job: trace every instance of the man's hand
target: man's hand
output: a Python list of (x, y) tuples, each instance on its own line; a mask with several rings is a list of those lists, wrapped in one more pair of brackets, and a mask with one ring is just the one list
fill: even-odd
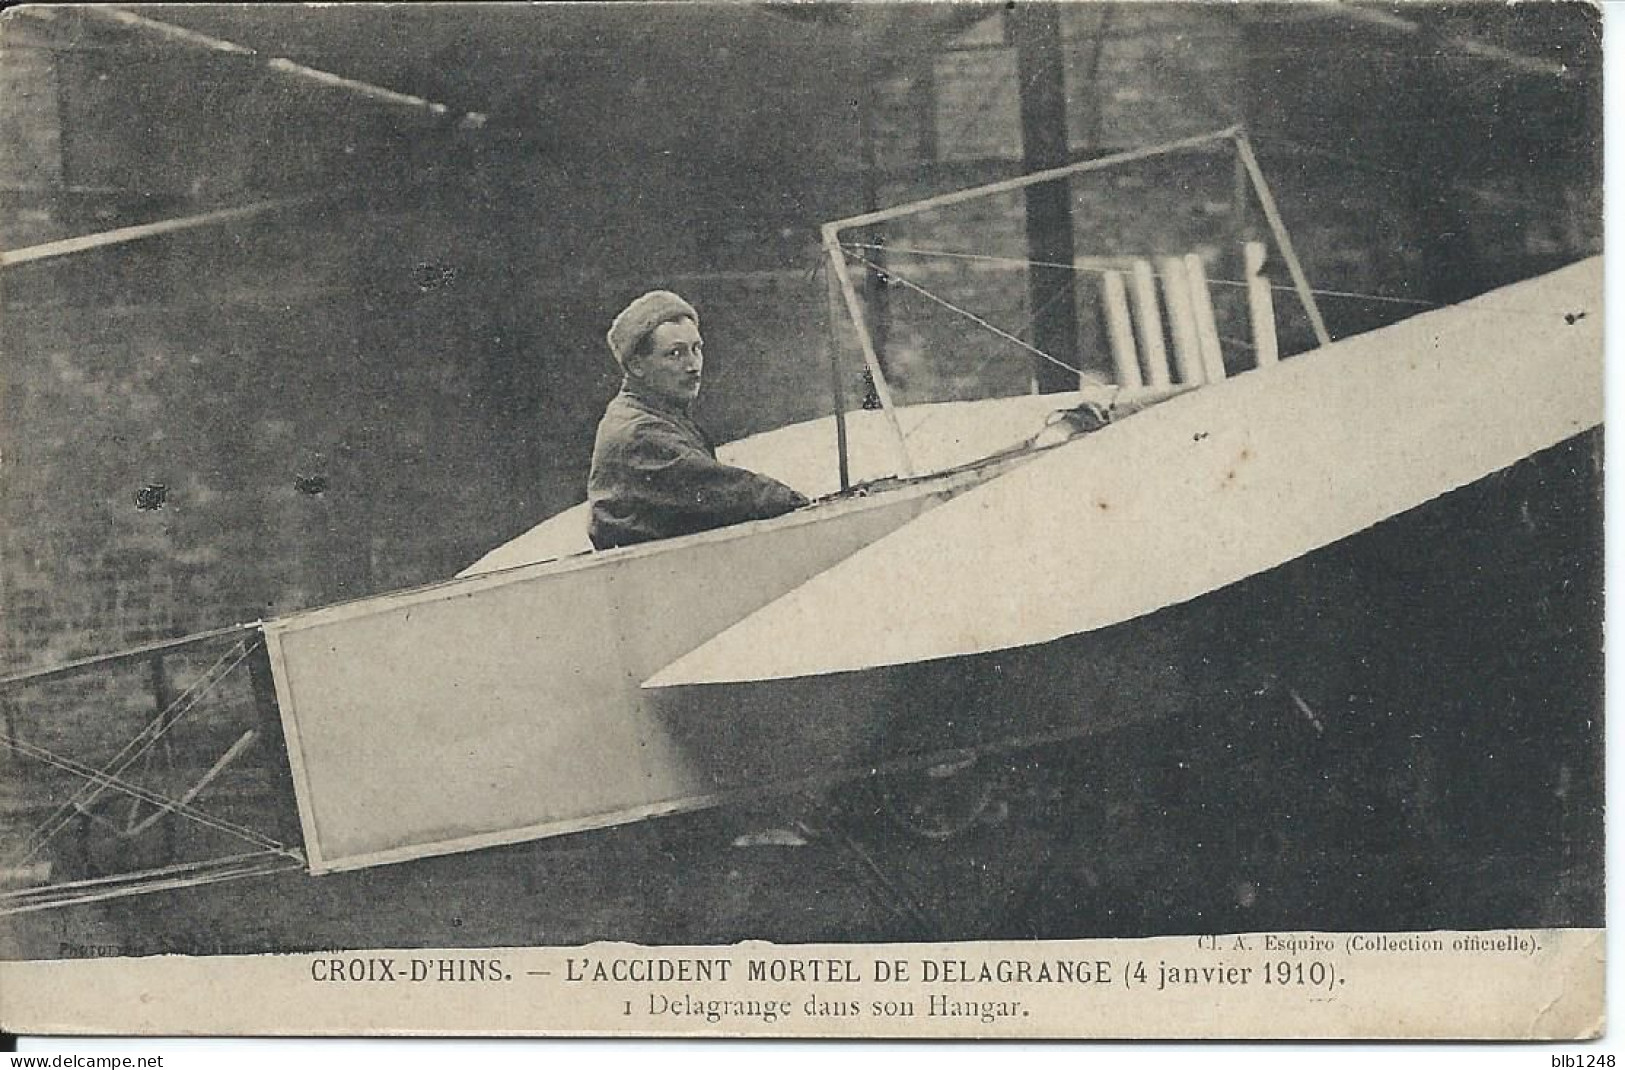
[(1066, 419), (1081, 433), (1087, 433), (1099, 430), (1111, 422), (1111, 409), (1106, 405), (1092, 401), (1085, 401), (1067, 412)]

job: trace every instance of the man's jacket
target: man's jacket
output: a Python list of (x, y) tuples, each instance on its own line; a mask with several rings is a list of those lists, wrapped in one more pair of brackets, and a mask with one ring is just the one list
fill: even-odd
[(774, 479), (719, 462), (708, 438), (687, 414), (624, 387), (609, 404), (597, 430), (588, 485), (590, 506), (589, 536), (595, 548), (604, 549), (692, 533), (746, 521), (778, 516), (807, 503), (801, 494)]

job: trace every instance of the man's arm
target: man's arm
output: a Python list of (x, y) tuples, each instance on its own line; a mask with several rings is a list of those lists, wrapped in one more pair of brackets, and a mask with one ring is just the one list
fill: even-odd
[(648, 531), (651, 538), (665, 537), (778, 516), (808, 503), (806, 498), (794, 489), (769, 477), (720, 462), (674, 427), (652, 419), (637, 426), (620, 452), (612, 487), (601, 488), (609, 493), (604, 506), (629, 526)]

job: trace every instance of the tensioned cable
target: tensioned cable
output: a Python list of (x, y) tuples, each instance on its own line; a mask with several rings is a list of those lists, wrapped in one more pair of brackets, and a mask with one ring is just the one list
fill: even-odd
[[(178, 800), (178, 805), (187, 806), (200, 794), (242, 753), (256, 741), (258, 733), (249, 729), (216, 760), (200, 779), (185, 791)], [(175, 805), (165, 804), (133, 825), (128, 825), (122, 834), (128, 838), (139, 834), (175, 810)]]
[[(1101, 386), (1111, 385), (1092, 373), (1088, 373), (1048, 354), (1019, 337), (976, 315), (934, 294), (891, 269), (877, 265), (843, 246), (843, 254), (877, 272), (884, 278), (893, 279), (931, 301), (974, 322), (1000, 337), (1078, 376), (1080, 385), (1086, 381)], [(917, 432), (932, 418), (928, 415), (902, 436), (905, 440)], [(1058, 290), (1032, 318), (1034, 322), (1062, 292)], [(986, 367), (993, 357), (988, 356), (977, 367), (978, 371)]]
[[(925, 257), (941, 257), (971, 260), (980, 260), (1014, 266), (1030, 266), (1062, 268), (1081, 273), (1085, 272), (1102, 274), (1121, 269), (1089, 265), (1071, 265), (951, 251), (916, 249), (907, 247), (885, 246), (886, 250)], [(1381, 302), (1419, 307), (1425, 310), (1437, 310), (1453, 306), (1416, 299), (1340, 290), (1310, 289), (1314, 295), (1372, 302)], [(1503, 307), (1475, 310), (1480, 315), (1551, 317), (1558, 314), (1548, 308)], [(1208, 277), (1210, 284), (1238, 287), (1248, 286), (1244, 281)], [(1297, 288), (1281, 284), (1270, 284), (1270, 289), (1295, 293)], [(873, 248), (862, 243), (842, 243), (851, 248)], [(879, 269), (895, 275), (894, 270), (888, 267)], [(1573, 315), (1577, 319), (1586, 315), (1583, 311)], [(1159, 273), (1153, 272), (1154, 277), (1162, 277)]]
[[(902, 246), (852, 242), (842, 242), (843, 247), (851, 249), (881, 249), (889, 253), (997, 263), (1009, 266), (1057, 268), (1080, 273), (1104, 274), (1122, 269), (1099, 266), (1060, 263), (955, 251), (923, 249)], [(1432, 309), (1442, 307), (1436, 303), (1418, 299), (1349, 291), (1312, 288), (1310, 292), (1318, 296), (1408, 305)], [(1239, 287), (1247, 287), (1247, 281), (1208, 277), (1209, 284)], [(1271, 283), (1270, 290), (1296, 293), (1295, 287)], [(1162, 277), (1160, 273), (1152, 272), (1158, 277)]]
[(1047, 353), (981, 317), (934, 294), (889, 267), (881, 267), (859, 254), (848, 251), (850, 258), (920, 294), (927, 299), (974, 322), (998, 336), (1037, 356), (1082, 378), (1086, 376), (1085, 372)]
[[(116, 777), (104, 777), (106, 787), (137, 798), (267, 850), (288, 853), (291, 849), (286, 845), (251, 829), (201, 811), (189, 804)], [(0, 733), (0, 743), (24, 755), (80, 777), (90, 778), (100, 776), (99, 771), (22, 740)]]
[[(248, 648), (239, 642), (225, 652), (196, 680), (185, 689), (115, 755), (104, 769), (84, 775), (89, 783), (79, 789), (35, 830), (25, 860), (32, 857), (70, 821), (74, 812), (80, 812), (93, 801), (130, 765), (144, 754), (171, 728), (197, 705), (211, 688), (247, 656)], [(222, 671), (221, 667), (235, 653), (238, 657)]]
[(229, 649), (123, 748), (103, 769), (85, 776), (91, 782), (78, 790), (35, 830), (23, 860), (31, 859), (71, 821), (73, 814), (92, 802), (130, 765), (149, 749), (194, 708), (212, 689), (249, 656), (253, 645), (239, 642)]

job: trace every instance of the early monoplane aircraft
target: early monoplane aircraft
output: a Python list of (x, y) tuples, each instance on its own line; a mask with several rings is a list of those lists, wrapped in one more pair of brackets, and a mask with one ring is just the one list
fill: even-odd
[[(843, 231), (1120, 163), (1099, 159), (824, 226), (823, 240), (873, 380), (879, 407), (830, 415), (732, 443), (723, 456), (797, 485), (816, 501), (793, 514), (645, 545), (592, 553), (580, 508), (556, 516), (444, 582), (232, 627), (0, 681), (8, 689), (205, 646), (225, 652), (114, 758), (94, 765), (7, 733), (9, 747), (78, 775), (84, 783), (24, 843), (13, 871), (35, 879), (0, 902), (14, 912), (301, 867), (316, 875), (533, 840), (914, 769), (947, 769), (989, 751), (1031, 748), (1178, 713), (1181, 675), (1234, 624), (1205, 597), (1406, 514), (1597, 427), (1602, 420), (1602, 263), (1596, 258), (1358, 336), (1331, 342), (1243, 135), (1232, 129), (1191, 142), (1233, 142), (1249, 168), (1281, 258), (1323, 345), (1276, 361), (1265, 286), (1255, 367), (1230, 368), (1209, 344), (1198, 270), (1176, 280), (1179, 260), (1160, 268), (1177, 366), (1169, 368), (1155, 294), (1126, 317), (1125, 286), (1153, 280), (1132, 261), (1105, 283), (1117, 381), (1081, 383), (1077, 393), (894, 405), (847, 270)], [(295, 843), (208, 812), (210, 782), (242, 752), (236, 743), (183, 795), (141, 785), (137, 767), (214, 683), (246, 664), (265, 717), (257, 732), (283, 742), (300, 825)], [(174, 814), (249, 844), (250, 853), (111, 876), (53, 880), (46, 845), (72, 821), (118, 797), (148, 812), (130, 830)]]

